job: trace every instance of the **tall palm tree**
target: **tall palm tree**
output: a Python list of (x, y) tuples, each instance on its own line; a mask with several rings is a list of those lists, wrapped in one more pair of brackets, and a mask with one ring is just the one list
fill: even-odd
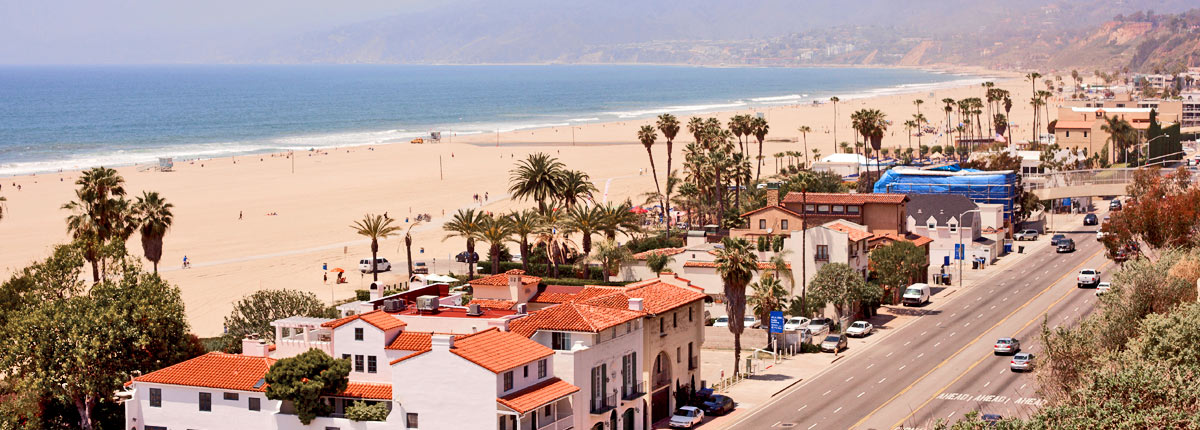
[(143, 191), (143, 195), (138, 197), (133, 209), (136, 215), (139, 232), (145, 257), (152, 262), (154, 273), (157, 273), (157, 266), (162, 257), (163, 243), (163, 237), (172, 225), (173, 215), (171, 211), (173, 204), (169, 203), (156, 192), (149, 192)]
[(776, 252), (768, 261), (768, 266), (764, 271), (763, 277), (769, 275), (782, 281), (786, 279), (788, 281), (789, 289), (788, 296), (794, 296), (794, 275), (789, 263), (788, 258), (791, 254), (791, 250), (785, 248), (779, 252)]
[(912, 129), (917, 128), (918, 126), (916, 121), (912, 120), (908, 120), (903, 123), (904, 126), (908, 135), (908, 144), (909, 148), (912, 148)]
[[(923, 135), (923, 124), (928, 122), (927, 118), (922, 114), (918, 114), (913, 117), (913, 120), (918, 131), (917, 136), (918, 137), (917, 141), (918, 147), (921, 145), (921, 139)], [(911, 141), (910, 142), (909, 147), (912, 148)]]
[(592, 245), (592, 236), (600, 230), (604, 223), (604, 214), (603, 210), (596, 206), (590, 206), (578, 205), (568, 209), (563, 228), (566, 232), (572, 233), (577, 232), (582, 235), (581, 242), (582, 251), (586, 255), (591, 253)]
[(567, 210), (556, 209), (547, 211), (546, 215), (540, 217), (540, 222), (536, 234), (536, 242), (544, 247), (547, 259), (551, 264), (551, 277), (559, 277), (559, 265), (565, 263), (569, 249), (574, 249), (574, 245), (566, 235), (567, 231), (564, 227), (567, 219)]
[[(1037, 80), (1043, 76), (1037, 72), (1030, 72), (1025, 75), (1026, 80), (1031, 81), (1031, 93), (1034, 99), (1037, 99), (1037, 90), (1036, 88)], [(1038, 103), (1034, 101), (1030, 101), (1034, 108), (1034, 119), (1033, 142), (1039, 142), (1038, 135), (1039, 132), (1037, 128), (1038, 121), (1037, 112)]]
[[(671, 178), (673, 174), (672, 169), (673, 147), (673, 141), (680, 130), (680, 126), (676, 117), (670, 114), (663, 114), (658, 117), (657, 124), (658, 129), (666, 140), (667, 156), (667, 164), (666, 177)], [(664, 208), (663, 212), (667, 218), (668, 231), (671, 225), (670, 212), (670, 198), (671, 190), (670, 179), (668, 179), (668, 185), (664, 193)]]
[(484, 216), (481, 212), (477, 212), (472, 208), (460, 209), (452, 216), (451, 220), (443, 224), (443, 230), (448, 232), (442, 241), (455, 237), (459, 237), (466, 240), (466, 248), (469, 279), (473, 279), (475, 267), (477, 262), (473, 261), (475, 255), (475, 241), (480, 238), (481, 226), (483, 222)]
[(76, 190), (77, 200), (65, 204), (62, 208), (73, 212), (66, 218), (67, 228), (75, 244), (79, 248), (84, 259), (90, 263), (92, 271), (93, 283), (98, 283), (100, 279), (99, 261), (101, 253), (102, 243), (99, 236), (96, 218), (92, 214), (90, 207), (82, 190)]
[(662, 272), (666, 270), (667, 266), (674, 262), (674, 258), (665, 253), (655, 252), (649, 252), (646, 258), (646, 265), (656, 276), (660, 276)]
[(76, 200), (65, 204), (62, 208), (71, 211), (72, 215), (68, 216), (68, 231), (72, 236), (84, 249), (84, 257), (93, 266), (93, 282), (99, 282), (103, 277), (105, 258), (99, 250), (112, 240), (118, 239), (123, 241), (131, 235), (136, 225), (129, 202), (125, 200), (124, 180), (113, 168), (97, 167), (83, 172), (75, 184), (79, 186), (76, 192)]
[(834, 142), (837, 142), (837, 137), (836, 133), (837, 127), (837, 104), (841, 99), (835, 96), (830, 98), (833, 106), (833, 138)]
[(499, 273), (500, 263), (499, 259), (501, 248), (506, 241), (512, 236), (514, 229), (510, 218), (503, 216), (484, 215), (482, 219), (479, 228), (479, 239), (489, 244), (489, 259), (491, 262), (491, 274), (495, 274)]
[(379, 241), (388, 237), (398, 232), (401, 227), (392, 225), (393, 219), (383, 217), (382, 215), (366, 214), (363, 219), (355, 221), (350, 227), (358, 234), (370, 238), (371, 242), (372, 266), (373, 281), (378, 281), (378, 270), (376, 263), (379, 246)]
[(411, 232), (413, 228), (422, 223), (422, 221), (418, 220), (408, 226), (405, 230), (404, 243), (406, 250), (407, 269), (408, 273), (408, 279), (411, 280), (414, 274), (414, 268), (411, 249), (413, 240)]
[(519, 252), (521, 253), (522, 267), (525, 272), (529, 273), (529, 267), (528, 262), (530, 255), (529, 237), (534, 234), (541, 228), (542, 218), (534, 211), (528, 209), (520, 211), (512, 211), (508, 216), (512, 224), (513, 230), (513, 235), (518, 238)]
[[(759, 321), (769, 321), (771, 312), (783, 309), (786, 305), (787, 299), (787, 292), (783, 287), (779, 279), (765, 273), (758, 282), (748, 285), (754, 294), (747, 298), (747, 303), (751, 308), (753, 314), (757, 317)], [(770, 347), (770, 337), (768, 336), (767, 347)]]
[(592, 200), (597, 189), (590, 179), (590, 176), (585, 172), (574, 170), (562, 170), (560, 173), (558, 188), (555, 192), (553, 198), (559, 201), (565, 206), (572, 206), (578, 203), (582, 199), (587, 199)]
[(807, 156), (808, 150), (806, 137), (807, 133), (812, 131), (810, 126), (805, 125), (799, 127), (798, 131), (802, 134), (804, 151), (803, 152), (805, 159), (805, 167), (811, 167), (811, 163), (807, 161)]
[[(661, 194), (662, 190), (658, 179), (652, 151), (652, 147), (657, 139), (657, 133), (655, 128), (650, 125), (643, 125), (638, 132), (638, 138), (640, 142), (645, 148), (648, 155), (655, 184), (655, 191)], [(665, 208), (665, 203), (661, 201), (660, 202)]]
[(546, 202), (554, 198), (560, 189), (565, 167), (561, 162), (547, 154), (539, 153), (528, 155), (528, 158), (519, 162), (517, 167), (510, 171), (510, 186), (509, 191), (514, 198), (523, 200), (532, 198), (537, 201), (539, 213), (545, 215), (547, 207)]
[(604, 281), (609, 281), (613, 273), (618, 272), (621, 266), (633, 259), (631, 251), (626, 247), (619, 244), (614, 239), (606, 239), (598, 243), (594, 254), (589, 255), (591, 259), (601, 264), (604, 270)]
[(759, 117), (755, 117), (751, 119), (749, 124), (751, 133), (756, 139), (758, 143), (758, 149), (759, 159), (755, 177), (756, 181), (760, 178), (762, 165), (763, 163), (761, 159), (763, 149), (763, 145), (765, 138), (769, 131), (769, 123), (763, 118)]
[[(1132, 133), (1132, 127), (1127, 121), (1116, 116), (1105, 116), (1105, 123), (1101, 125), (1101, 129), (1110, 135), (1106, 143), (1111, 143), (1114, 149), (1113, 153), (1114, 162), (1127, 161), (1126, 148), (1131, 141), (1129, 138)], [(1117, 154), (1122, 155), (1117, 158)]]
[(739, 374), (741, 347), (741, 335), (744, 329), (744, 319), (746, 304), (746, 288), (758, 268), (756, 255), (751, 251), (749, 243), (745, 239), (725, 237), (722, 241), (723, 247), (717, 250), (715, 262), (717, 272), (723, 283), (726, 310), (729, 317), (729, 329), (734, 337), (735, 358), (734, 363), (734, 374)]
[[(920, 127), (921, 120), (916, 118), (920, 117), (922, 120), (925, 116), (921, 115), (920, 106), (926, 102), (922, 99), (916, 99), (912, 102), (916, 107), (916, 113), (914, 116), (914, 120), (916, 121), (918, 128), (918, 146), (920, 143), (920, 138), (923, 133), (923, 131)], [(911, 139), (909, 145), (911, 148)]]
[(610, 202), (603, 206), (597, 207), (602, 215), (601, 220), (598, 226), (598, 231), (604, 232), (606, 239), (615, 239), (618, 233), (622, 233), (630, 235), (640, 230), (639, 217), (633, 211), (632, 201), (628, 200), (620, 204), (614, 204)]
[(702, 140), (702, 135), (704, 132), (706, 127), (704, 119), (697, 117), (691, 117), (688, 122), (687, 127), (688, 132), (693, 135), (694, 143), (701, 144)]
[(4, 197), (0, 195), (0, 220), (3, 220), (5, 213), (5, 208), (6, 210), (5, 202), (8, 200)]

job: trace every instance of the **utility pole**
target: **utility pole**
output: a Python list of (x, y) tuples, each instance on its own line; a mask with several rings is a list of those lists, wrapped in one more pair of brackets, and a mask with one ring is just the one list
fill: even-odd
[(444, 180), (442, 162), (443, 156), (439, 154), (439, 178), (440, 180)]

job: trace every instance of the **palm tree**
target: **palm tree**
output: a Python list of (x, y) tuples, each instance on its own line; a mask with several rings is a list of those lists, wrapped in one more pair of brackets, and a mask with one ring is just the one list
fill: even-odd
[[(916, 113), (914, 116), (914, 121), (916, 121), (918, 129), (918, 144), (920, 144), (920, 137), (923, 133), (920, 127), (921, 122), (924, 118), (920, 111), (920, 107), (925, 101), (921, 99), (916, 99), (912, 102), (916, 107)], [(910, 148), (911, 146), (911, 140), (910, 142)]]
[(68, 231), (84, 248), (84, 257), (92, 265), (94, 282), (101, 280), (104, 269), (105, 258), (100, 249), (114, 239), (125, 240), (131, 235), (136, 225), (129, 203), (125, 199), (124, 180), (113, 168), (97, 167), (83, 172), (75, 184), (79, 186), (76, 192), (77, 200), (65, 204), (62, 208), (73, 212), (68, 218)]
[(479, 230), (479, 239), (489, 244), (489, 259), (491, 262), (491, 274), (495, 274), (499, 273), (500, 263), (499, 259), (501, 248), (506, 241), (512, 236), (514, 229), (511, 221), (508, 217), (500, 216), (484, 215)]
[[(808, 150), (806, 137), (807, 133), (812, 131), (810, 126), (805, 125), (801, 125), (798, 130), (802, 135), (803, 139), (803, 143), (805, 158), (807, 157)], [(806, 167), (810, 167), (811, 163), (806, 159), (805, 164)]]
[(735, 358), (734, 363), (734, 374), (739, 374), (741, 347), (740, 337), (744, 329), (744, 319), (746, 303), (746, 288), (757, 269), (757, 258), (751, 250), (748, 242), (740, 238), (736, 239), (727, 237), (722, 240), (723, 247), (717, 250), (715, 262), (717, 272), (723, 281), (726, 310), (729, 317), (729, 329), (734, 337)]
[[(927, 118), (922, 114), (918, 114), (913, 117), (913, 120), (917, 129), (917, 142), (919, 147), (921, 144), (921, 139), (923, 135), (923, 124), (928, 122)], [(910, 142), (909, 147), (912, 148), (911, 141)]]
[(157, 273), (157, 266), (162, 257), (163, 243), (163, 237), (172, 225), (173, 215), (171, 211), (173, 204), (167, 202), (156, 192), (149, 192), (143, 191), (143, 195), (138, 197), (133, 209), (136, 215), (143, 249), (146, 258), (152, 262), (154, 273)]
[(680, 126), (676, 117), (670, 114), (663, 114), (658, 117), (657, 124), (657, 128), (663, 135), (666, 140), (667, 156), (667, 166), (666, 175), (668, 178), (668, 185), (665, 191), (663, 200), (664, 208), (663, 212), (667, 218), (667, 226), (669, 231), (671, 223), (670, 214), (670, 200), (671, 188), (670, 179), (673, 175), (672, 171), (673, 141), (680, 130)]
[(571, 170), (563, 170), (561, 173), (557, 191), (555, 193), (554, 198), (561, 202), (565, 206), (572, 206), (578, 203), (583, 198), (589, 199), (594, 199), (593, 194), (597, 189), (591, 181), (589, 175), (581, 171)]
[(830, 98), (833, 105), (833, 111), (834, 115), (833, 120), (833, 138), (834, 142), (837, 142), (836, 129), (837, 131), (837, 103), (841, 100), (835, 96)]
[(662, 190), (658, 179), (652, 151), (652, 147), (657, 139), (657, 133), (655, 128), (650, 125), (643, 125), (638, 132), (638, 138), (640, 142), (645, 148), (648, 155), (655, 184), (655, 190), (661, 194)]
[[(771, 311), (782, 310), (786, 305), (788, 294), (784, 289), (780, 281), (773, 276), (764, 274), (758, 282), (749, 285), (754, 294), (746, 299), (754, 315), (761, 321), (769, 321)], [(768, 335), (768, 343), (767, 347), (770, 347), (770, 339)]]
[(582, 235), (581, 244), (583, 253), (586, 255), (591, 253), (592, 243), (592, 235), (599, 231), (604, 223), (605, 214), (598, 206), (591, 206), (577, 205), (568, 209), (563, 228), (566, 232), (577, 232)]
[(908, 120), (903, 123), (904, 126), (908, 135), (908, 143), (910, 149), (912, 146), (912, 129), (917, 127), (917, 123), (912, 120)]
[(619, 271), (622, 266), (633, 259), (631, 251), (626, 247), (621, 245), (612, 239), (605, 239), (597, 244), (595, 252), (590, 258), (594, 261), (600, 263), (603, 268), (605, 282), (610, 281), (611, 276)]
[(648, 268), (659, 277), (669, 264), (675, 261), (670, 255), (659, 252), (650, 252), (646, 257), (646, 263)]
[(528, 262), (530, 255), (529, 236), (536, 233), (541, 228), (542, 218), (534, 211), (528, 209), (520, 211), (513, 211), (508, 216), (512, 224), (513, 230), (513, 235), (518, 238), (519, 250), (521, 254), (522, 268), (526, 273), (530, 273)]
[(5, 212), (5, 203), (3, 203), (7, 201), (6, 197), (0, 196), (0, 220), (3, 220)]
[(564, 167), (563, 163), (545, 153), (530, 154), (527, 159), (519, 162), (517, 167), (510, 172), (510, 186), (509, 191), (514, 198), (523, 200), (531, 198), (537, 201), (539, 214), (545, 214), (547, 209), (546, 202), (555, 197), (561, 187)]
[(97, 222), (91, 211), (84, 192), (80, 190), (76, 190), (77, 200), (65, 204), (62, 208), (73, 212), (66, 218), (67, 229), (76, 245), (80, 248), (83, 258), (90, 263), (93, 277), (93, 282), (98, 283), (100, 279), (99, 263), (101, 252), (102, 242), (99, 237)]
[(614, 204), (610, 202), (598, 209), (602, 215), (600, 223), (598, 225), (598, 231), (604, 232), (606, 239), (615, 239), (618, 232), (630, 235), (640, 230), (639, 216), (633, 212), (633, 206), (631, 201), (627, 199), (626, 201), (620, 204)]
[(370, 238), (371, 242), (372, 264), (373, 281), (378, 281), (378, 269), (376, 265), (377, 257), (379, 246), (379, 241), (388, 237), (399, 231), (401, 227), (391, 225), (394, 220), (390, 218), (385, 218), (381, 215), (365, 214), (363, 219), (355, 221), (350, 227), (358, 234)]
[(551, 263), (551, 277), (559, 277), (558, 269), (560, 264), (565, 263), (569, 251), (575, 247), (566, 235), (567, 230), (563, 227), (566, 222), (566, 210), (557, 209), (548, 211), (545, 216), (540, 216), (539, 225), (536, 231), (536, 243), (544, 246), (547, 260)]
[(782, 281), (785, 279), (789, 281), (789, 291), (788, 296), (794, 295), (794, 276), (787, 257), (791, 255), (791, 250), (785, 248), (779, 252), (776, 252), (768, 261), (768, 267), (764, 270), (763, 277), (770, 275)]
[(422, 223), (422, 221), (418, 220), (408, 226), (408, 227), (405, 231), (404, 240), (404, 244), (406, 248), (406, 255), (408, 274), (408, 279), (411, 280), (414, 273), (411, 247), (413, 240), (411, 233), (413, 228)]
[[(1102, 124), (1101, 129), (1110, 135), (1106, 143), (1111, 142), (1114, 149), (1114, 162), (1121, 161), (1128, 162), (1126, 151), (1127, 147), (1131, 141), (1132, 127), (1127, 121), (1116, 116), (1105, 116), (1106, 123)], [(1121, 154), (1121, 157), (1116, 157), (1117, 153)]]
[[(1036, 88), (1037, 79), (1043, 76), (1037, 72), (1030, 72), (1025, 75), (1026, 80), (1031, 81), (1031, 93), (1035, 101), (1038, 97)], [(1034, 119), (1033, 142), (1039, 142), (1038, 135), (1039, 132), (1037, 128), (1038, 123), (1037, 112), (1038, 103), (1034, 101), (1030, 101), (1034, 108)]]
[(447, 240), (453, 237), (460, 237), (466, 240), (466, 254), (467, 256), (465, 260), (468, 264), (468, 271), (469, 279), (473, 279), (476, 262), (475, 259), (475, 241), (480, 238), (481, 226), (485, 217), (481, 212), (477, 212), (472, 208), (467, 209), (459, 209), (453, 216), (450, 221), (443, 224), (443, 230), (448, 232), (443, 241)]
[(754, 117), (749, 123), (751, 133), (756, 139), (758, 143), (758, 153), (760, 157), (755, 177), (756, 181), (760, 178), (762, 165), (761, 157), (763, 149), (763, 144), (766, 136), (769, 131), (769, 126), (766, 120), (761, 117)]

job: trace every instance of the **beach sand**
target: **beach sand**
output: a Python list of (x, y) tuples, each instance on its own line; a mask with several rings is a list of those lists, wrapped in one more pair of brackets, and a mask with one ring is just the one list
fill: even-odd
[[(294, 161), (281, 154), (177, 162), (173, 172), (138, 171), (135, 167), (119, 167), (131, 199), (145, 190), (157, 191), (174, 204), (175, 223), (165, 240), (160, 273), (181, 288), (192, 328), (200, 337), (221, 334), (223, 320), (236, 300), (259, 289), (289, 288), (312, 292), (324, 300), (347, 298), (371, 281), (369, 275), (359, 276), (357, 261), (370, 255), (368, 242), (348, 226), (366, 213), (385, 213), (402, 222), (424, 212), (433, 215), (433, 222), (414, 227), (414, 261), (437, 262), (436, 271), (445, 272), (447, 259), (464, 249), (463, 239), (443, 240), (442, 221), (460, 208), (473, 206), (497, 213), (533, 205), (507, 199), (508, 173), (515, 162), (534, 152), (548, 152), (571, 168), (588, 172), (600, 192), (597, 199), (642, 201), (641, 195), (655, 187), (644, 147), (636, 142), (636, 129), (653, 119), (575, 126), (575, 146), (571, 142), (571, 127), (516, 131), (497, 135), (454, 136), (438, 144), (396, 144), (297, 152)], [(75, 171), (1, 178), (0, 194), (8, 198), (6, 214), (0, 225), (0, 275), (6, 279), (16, 270), (48, 255), (53, 245), (69, 241), (61, 205), (73, 198)], [(773, 153), (800, 149), (798, 128), (802, 123), (814, 129), (807, 137), (808, 148), (820, 148), (823, 155), (834, 153), (831, 103), (699, 115), (720, 117), (723, 123), (733, 114), (763, 112), (770, 124), (769, 141), (764, 147), (763, 177), (774, 173)], [(978, 85), (927, 92), (850, 100), (838, 103), (838, 141), (853, 141), (848, 118), (853, 111), (868, 107), (882, 110), (894, 123), (884, 141), (884, 147), (908, 147), (902, 123), (916, 112), (911, 100), (924, 98), (921, 110), (934, 126), (942, 126), (941, 98), (982, 97), (984, 91)], [(1019, 140), (1028, 139), (1030, 84), (1017, 77), (996, 80), (998, 86), (1014, 93), (1013, 119), (1022, 125), (1013, 135)], [(403, 235), (382, 241), (379, 252), (396, 266), (381, 278), (392, 284), (405, 278)], [(345, 269), (350, 283), (338, 285), (322, 282), (322, 264)], [(693, 138), (683, 129), (676, 140), (673, 168), (681, 168), (684, 147)], [(665, 177), (666, 150), (661, 140), (653, 147), (660, 180)], [(128, 243), (132, 255), (141, 256), (140, 242), (136, 235)], [(487, 204), (472, 203), (474, 193), (489, 196)], [(184, 255), (193, 263), (191, 269), (180, 269)], [(484, 255), (487, 247), (481, 244), (476, 251)], [(932, 146), (928, 135), (921, 142)]]

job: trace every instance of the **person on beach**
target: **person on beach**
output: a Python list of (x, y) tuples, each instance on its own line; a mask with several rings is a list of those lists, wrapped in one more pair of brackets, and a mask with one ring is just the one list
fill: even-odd
[(328, 280), (328, 272), (325, 272), (323, 276), (323, 283), (326, 284), (327, 284)]
[(238, 219), (241, 220), (243, 220), (243, 211), (239, 211), (239, 215)]
[(188, 259), (186, 255), (184, 255), (183, 258), (182, 266), (183, 268), (187, 268), (189, 267), (189, 263)]

